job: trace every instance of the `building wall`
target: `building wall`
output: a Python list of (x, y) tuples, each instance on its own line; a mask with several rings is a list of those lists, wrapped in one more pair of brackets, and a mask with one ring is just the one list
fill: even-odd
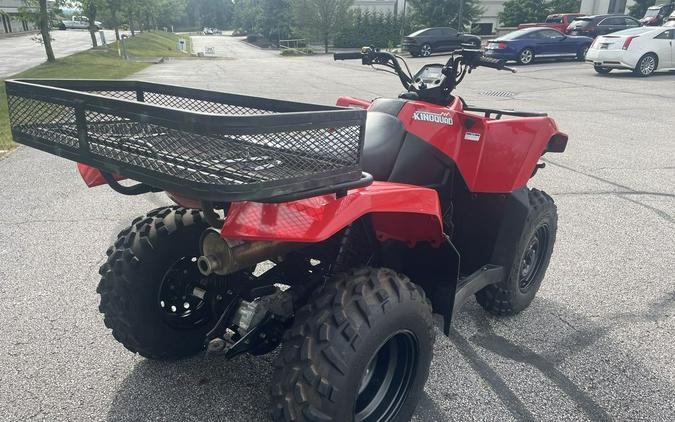
[(385, 13), (389, 12), (393, 13), (396, 11), (400, 14), (403, 8), (404, 0), (355, 0), (353, 6), (363, 9), (367, 9), (373, 11)]
[[(0, 34), (23, 32), (36, 30), (38, 27), (29, 21), (25, 21), (20, 18), (19, 10), (23, 5), (22, 0), (0, 0)], [(54, 2), (52, 1), (48, 1), (48, 8), (51, 8)]]
[(628, 7), (635, 3), (633, 0), (582, 0), (580, 11), (580, 13), (591, 15), (613, 13), (624, 14), (628, 14)]
[(498, 15), (503, 9), (503, 5), (506, 0), (484, 0), (480, 2), (485, 10), (482, 16), (478, 19), (477, 24), (492, 24), (492, 31), (496, 30), (500, 25)]

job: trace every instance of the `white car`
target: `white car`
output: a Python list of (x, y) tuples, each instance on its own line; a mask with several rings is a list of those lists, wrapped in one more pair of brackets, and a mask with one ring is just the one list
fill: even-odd
[[(64, 30), (67, 29), (89, 29), (89, 19), (84, 16), (73, 16), (71, 20), (65, 20), (61, 21), (60, 25), (60, 29)], [(98, 21), (94, 22), (96, 30), (102, 29), (102, 23)]]
[(675, 27), (675, 12), (673, 12), (664, 24), (664, 26), (669, 27)]
[(585, 58), (586, 62), (594, 66), (595, 71), (601, 74), (606, 74), (615, 69), (628, 69), (640, 76), (648, 76), (657, 70), (675, 70), (675, 28), (669, 27), (648, 27), (633, 28), (597, 37), (587, 52)]

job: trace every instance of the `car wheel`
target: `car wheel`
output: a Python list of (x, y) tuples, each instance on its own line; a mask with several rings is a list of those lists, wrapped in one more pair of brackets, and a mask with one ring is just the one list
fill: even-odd
[(594, 66), (594, 69), (597, 73), (602, 74), (606, 74), (610, 73), (612, 69), (610, 68), (603, 67), (599, 66)]
[(634, 70), (634, 73), (639, 76), (646, 77), (651, 75), (657, 69), (658, 63), (658, 58), (652, 53), (648, 53), (643, 56), (638, 62)]
[(518, 58), (517, 60), (519, 64), (526, 65), (531, 64), (533, 61), (535, 56), (534, 51), (530, 48), (525, 48), (519, 53)]
[(577, 52), (577, 56), (576, 57), (578, 61), (584, 61), (590, 45), (582, 45)]
[(432, 53), (432, 48), (430, 44), (426, 43), (421, 47), (420, 51), (420, 55), (423, 57), (427, 57), (431, 55)]

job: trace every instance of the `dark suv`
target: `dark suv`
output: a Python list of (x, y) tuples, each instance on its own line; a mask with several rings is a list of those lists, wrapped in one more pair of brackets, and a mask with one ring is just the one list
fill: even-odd
[(435, 52), (448, 51), (452, 51), (464, 46), (470, 46), (474, 48), (480, 48), (481, 44), (481, 40), (478, 36), (461, 33), (454, 29), (446, 27), (438, 27), (434, 28), (428, 28), (417, 31), (405, 37), (402, 46), (406, 50), (414, 57), (421, 56), (426, 57)]
[(640, 22), (634, 18), (626, 15), (599, 15), (579, 17), (567, 27), (566, 33), (570, 35), (580, 35), (594, 37), (626, 29), (642, 26)]

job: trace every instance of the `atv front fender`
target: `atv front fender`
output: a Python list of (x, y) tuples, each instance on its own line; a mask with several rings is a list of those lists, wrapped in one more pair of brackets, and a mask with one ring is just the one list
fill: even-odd
[(412, 246), (421, 241), (426, 241), (435, 246), (441, 245), (444, 238), (439, 199), (436, 191), (423, 187), (387, 182), (375, 182), (369, 186), (348, 191), (347, 195), (338, 198), (333, 194), (323, 195), (285, 203), (268, 203), (242, 202), (232, 203), (220, 233), (223, 238), (249, 240), (270, 240), (309, 243), (320, 242), (327, 239), (359, 218), (367, 214), (371, 214), (373, 227), (378, 240), (383, 241), (391, 239), (403, 241)]

